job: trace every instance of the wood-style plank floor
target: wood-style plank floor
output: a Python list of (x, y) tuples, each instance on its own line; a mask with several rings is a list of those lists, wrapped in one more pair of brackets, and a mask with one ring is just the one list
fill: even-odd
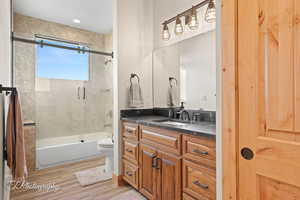
[(128, 191), (132, 188), (126, 186), (122, 187), (118, 187), (113, 184), (111, 180), (84, 187), (81, 187), (74, 174), (76, 172), (91, 168), (97, 167), (104, 164), (104, 158), (98, 158), (90, 160), (51, 168), (37, 171), (28, 177), (27, 182), (40, 184), (44, 184), (55, 183), (55, 185), (59, 187), (59, 190), (55, 192), (42, 192), (30, 190), (25, 191), (19, 190), (13, 190), (11, 193), (11, 200), (108, 200), (113, 197)]

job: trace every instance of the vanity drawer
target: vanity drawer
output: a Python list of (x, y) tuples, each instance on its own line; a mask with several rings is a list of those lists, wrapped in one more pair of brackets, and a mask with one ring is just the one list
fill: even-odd
[(192, 196), (185, 194), (187, 193), (183, 193), (182, 199), (185, 200), (197, 200), (195, 198), (191, 197)]
[(138, 140), (139, 136), (139, 129), (138, 124), (124, 122), (123, 125), (123, 136), (127, 138), (132, 138), (130, 139)]
[(169, 130), (156, 128), (152, 127), (142, 126), (141, 129), (140, 141), (145, 144), (155, 147), (160, 150), (166, 151), (172, 153), (179, 155), (181, 154), (181, 134), (175, 131), (171, 131)]
[(216, 188), (215, 171), (209, 168), (204, 167), (187, 160), (183, 160), (183, 191), (198, 200), (215, 200), (216, 198)]
[(123, 179), (132, 186), (136, 189), (138, 189), (138, 185), (139, 176), (138, 171), (139, 171), (137, 166), (133, 164), (132, 164), (126, 160), (123, 159)]
[(123, 140), (123, 158), (124, 158), (136, 165), (138, 164), (138, 158), (139, 154), (138, 147), (138, 142), (129, 140), (125, 138)]
[(201, 136), (194, 137), (192, 136), (188, 136), (184, 135), (183, 138), (183, 157), (186, 159), (190, 160), (206, 165), (215, 169), (216, 167), (216, 160), (215, 141), (212, 139)]

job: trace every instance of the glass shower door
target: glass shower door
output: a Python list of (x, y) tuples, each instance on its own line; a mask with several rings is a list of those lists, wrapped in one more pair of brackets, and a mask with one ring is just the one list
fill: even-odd
[(52, 138), (73, 136), (82, 134), (84, 130), (84, 109), (82, 95), (81, 96), (83, 85), (84, 85), (83, 81), (57, 80), (42, 79), (38, 78), (37, 80), (36, 97), (36, 116), (37, 130), (39, 139), (43, 139)]

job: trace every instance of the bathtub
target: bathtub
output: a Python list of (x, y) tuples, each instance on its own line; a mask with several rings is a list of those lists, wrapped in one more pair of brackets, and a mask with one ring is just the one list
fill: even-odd
[(95, 133), (81, 135), (76, 135), (72, 136), (60, 137), (41, 139), (37, 140), (36, 158), (37, 168), (41, 169), (79, 161), (93, 158), (103, 156), (105, 155), (102, 152), (98, 150), (98, 141), (102, 139), (111, 137), (111, 133), (105, 132), (99, 132)]

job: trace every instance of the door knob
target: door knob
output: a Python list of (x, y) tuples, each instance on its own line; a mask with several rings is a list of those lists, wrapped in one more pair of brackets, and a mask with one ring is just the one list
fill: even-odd
[(252, 160), (254, 156), (254, 155), (253, 151), (249, 148), (246, 147), (242, 149), (241, 152), (242, 157), (247, 160)]

